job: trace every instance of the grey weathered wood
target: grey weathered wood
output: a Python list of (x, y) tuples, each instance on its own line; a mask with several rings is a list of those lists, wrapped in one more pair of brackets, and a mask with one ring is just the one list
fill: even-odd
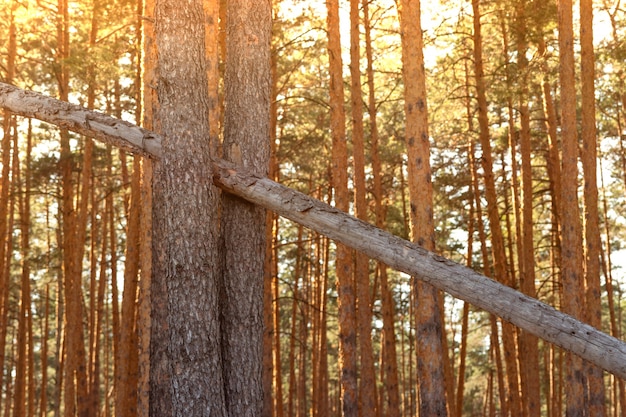
[(5, 83), (0, 83), (0, 107), (11, 109), (14, 113), (27, 117), (38, 119), (99, 140), (113, 145), (119, 148), (143, 155), (159, 157), (161, 153), (161, 138), (153, 132), (141, 128), (131, 123), (102, 114), (71, 103), (63, 102), (35, 92), (21, 89)]
[[(500, 317), (545, 340), (572, 352), (621, 378), (626, 379), (626, 343), (602, 332), (559, 311), (548, 305), (501, 284), (474, 271), (370, 225), (317, 200), (265, 178), (255, 176), (232, 164), (219, 160), (214, 162), (213, 182), (224, 190), (266, 208), (366, 254), (396, 269), (418, 278)], [(161, 154), (161, 139), (159, 135), (125, 122), (38, 94), (0, 83), (0, 106), (20, 115), (37, 118), (128, 149), (135, 149), (143, 154), (158, 158)]]

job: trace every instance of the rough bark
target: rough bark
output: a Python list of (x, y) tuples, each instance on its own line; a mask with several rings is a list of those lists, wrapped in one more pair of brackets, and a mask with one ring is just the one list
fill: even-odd
[[(582, 233), (578, 196), (578, 139), (576, 113), (576, 105), (573, 22), (571, 0), (558, 0), (559, 57), (559, 66), (561, 101), (562, 168), (564, 175), (561, 182), (562, 224), (561, 234), (562, 238), (562, 261), (563, 311), (581, 320), (584, 316)], [(583, 416), (586, 407), (585, 394), (586, 377), (583, 364), (580, 358), (568, 353), (566, 357), (566, 415), (570, 417)]]
[[(222, 348), (224, 364), (224, 376), (227, 410), (229, 415), (261, 415), (263, 408), (262, 364), (263, 328), (263, 303), (266, 213), (263, 208), (227, 194), (222, 194), (221, 238), (223, 253), (223, 289), (225, 298), (221, 304)], [(225, 159), (247, 168), (259, 175), (267, 175), (269, 166), (270, 74), (271, 1), (234, 0), (227, 3), (224, 132), (223, 150)]]
[(220, 65), (219, 42), (219, 24), (220, 4), (220, 0), (203, 0), (203, 4), (205, 19), (205, 42), (208, 88), (209, 116), (208, 114), (209, 128), (209, 135), (211, 139), (212, 148), (212, 153), (217, 155), (219, 139), (221, 114), (219, 103)]
[(155, 28), (158, 57), (156, 85), (159, 107), (156, 114), (163, 136), (163, 157), (153, 165), (153, 253), (150, 391), (150, 415), (169, 416), (227, 416), (222, 375), (221, 339), (219, 317), (219, 271), (218, 190), (201, 180), (211, 173), (210, 160), (207, 78), (205, 64), (203, 3), (199, 0), (178, 1), (170, 0), (157, 0), (155, 7)]
[[(249, 174), (234, 165), (217, 159), (213, 164), (213, 180), (223, 189), (264, 207), (353, 248), (364, 252), (372, 258), (384, 262), (391, 267), (415, 276), (444, 290), (454, 296), (501, 317), (507, 321), (579, 356), (622, 378), (626, 378), (626, 343), (604, 333), (552, 307), (460, 265), (428, 251), (413, 243), (392, 235), (326, 204), (267, 179)], [(17, 114), (22, 114), (22, 105), (17, 101), (5, 100), (7, 95), (22, 94), (32, 100), (38, 99), (38, 108), (49, 107), (46, 112), (40, 114), (41, 120), (49, 122), (57, 116), (56, 106), (65, 104), (34, 92), (27, 92), (16, 87), (0, 83), (0, 107), (7, 108)], [(160, 135), (151, 132), (158, 150), (163, 139)], [(90, 131), (82, 127), (83, 132), (91, 132), (92, 136), (105, 135), (103, 131)], [(165, 154), (173, 152), (170, 148), (162, 149), (157, 154)], [(136, 132), (149, 132), (135, 126)], [(205, 183), (209, 181), (210, 175), (200, 180)], [(179, 144), (180, 148), (187, 148), (190, 144)]]
[[(402, 42), (402, 58), (406, 123), (405, 134), (407, 150), (408, 180), (410, 199), (410, 208), (411, 240), (432, 252), (435, 248), (431, 171), (430, 166), (430, 139), (428, 131), (428, 116), (421, 21), (420, 0), (402, 0), (400, 11), (400, 23)], [(417, 370), (419, 383), (420, 415), (445, 416), (447, 412), (444, 369), (443, 328), (443, 321), (440, 313), (439, 296), (436, 288), (423, 282), (415, 280), (412, 290), (416, 293)]]

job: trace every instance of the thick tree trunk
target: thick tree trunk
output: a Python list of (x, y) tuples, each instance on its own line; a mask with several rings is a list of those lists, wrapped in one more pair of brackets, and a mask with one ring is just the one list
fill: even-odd
[[(265, 259), (265, 209), (230, 195), (222, 194), (221, 238), (223, 254), (223, 289), (225, 297), (220, 305), (224, 362), (224, 380), (228, 415), (261, 415), (263, 408), (262, 355), (264, 321), (263, 316), (264, 263)], [(224, 136), (223, 151), (225, 159), (247, 168), (259, 175), (267, 175), (269, 166), (270, 72), (271, 3), (267, 1), (233, 0), (227, 2)]]
[[(440, 256), (434, 254), (417, 245), (378, 229), (330, 206), (265, 178), (249, 174), (233, 165), (221, 160), (213, 161), (213, 181), (223, 189), (261, 206), (363, 252), (372, 258), (384, 262), (389, 266), (417, 277), (514, 324), (597, 365), (621, 378), (626, 378), (626, 343), (608, 335), (554, 308)], [(106, 141), (122, 144), (128, 143), (139, 134), (152, 137), (155, 159), (172, 152), (171, 146), (161, 148), (162, 136), (125, 122), (35, 93), (0, 83), (0, 106), (22, 116), (30, 116), (51, 123), (59, 119), (60, 109), (65, 109), (65, 118), (75, 117), (75, 121), (68, 123), (83, 133), (96, 137), (108, 136)], [(84, 123), (85, 113), (104, 121), (105, 125), (89, 126)], [(113, 136), (107, 135), (108, 126), (118, 124), (118, 132)], [(178, 148), (185, 149), (190, 148), (190, 143), (181, 143)], [(210, 182), (208, 175), (197, 180), (205, 183)], [(129, 139), (123, 139), (127, 133)]]
[(219, 192), (201, 179), (211, 174), (209, 141), (207, 75), (204, 64), (204, 17), (201, 0), (176, 1), (170, 0), (157, 0), (155, 7), (155, 27), (158, 58), (156, 87), (159, 106), (156, 114), (163, 136), (164, 157), (154, 164), (153, 191), (153, 253), (150, 391), (150, 415), (169, 416), (227, 416), (224, 388), (219, 311), (219, 267), (220, 260), (218, 219)]

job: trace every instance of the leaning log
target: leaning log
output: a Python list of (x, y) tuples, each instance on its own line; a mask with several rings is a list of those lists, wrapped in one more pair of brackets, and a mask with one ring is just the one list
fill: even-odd
[[(456, 297), (494, 314), (543, 339), (571, 352), (621, 378), (626, 379), (626, 343), (547, 305), (461, 265), (388, 233), (315, 199), (265, 178), (252, 175), (242, 168), (217, 159), (214, 163), (213, 183), (223, 190), (259, 205), (366, 254), (370, 257), (426, 282)], [(0, 83), (0, 106), (20, 115), (39, 119), (156, 159), (161, 155), (161, 136), (126, 122), (36, 93)]]

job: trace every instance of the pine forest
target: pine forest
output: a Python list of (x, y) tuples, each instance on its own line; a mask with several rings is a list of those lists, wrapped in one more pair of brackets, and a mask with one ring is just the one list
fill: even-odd
[[(351, 417), (467, 416), (504, 417), (626, 417), (626, 312), (626, 8), (623, 0), (217, 0), (0, 0), (0, 417), (172, 417), (176, 416)], [(140, 139), (129, 145), (130, 132), (140, 125)], [(313, 216), (331, 220), (317, 227)], [(352, 242), (341, 237), (362, 230)]]

